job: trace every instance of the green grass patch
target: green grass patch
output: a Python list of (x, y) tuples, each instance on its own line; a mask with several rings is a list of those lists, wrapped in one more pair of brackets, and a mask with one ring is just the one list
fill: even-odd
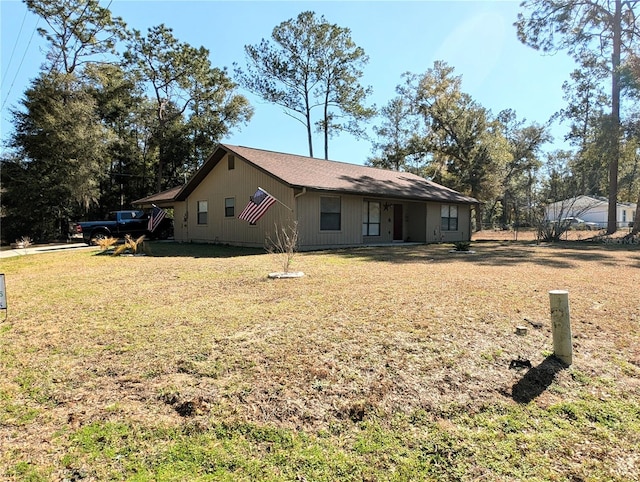
[[(205, 428), (185, 426), (181, 429), (147, 429), (121, 424), (93, 424), (71, 435), (74, 457), (67, 457), (67, 467), (102, 467), (86, 473), (88, 477), (107, 478), (127, 477), (136, 480), (297, 480), (329, 481), (334, 480), (473, 480), (478, 478), (544, 481), (564, 478), (570, 470), (577, 478), (588, 466), (590, 480), (629, 480), (598, 459), (607, 453), (603, 444), (634, 444), (628, 449), (639, 450), (637, 437), (640, 421), (637, 404), (619, 405), (610, 410), (600, 402), (560, 404), (547, 410), (531, 407), (501, 405), (489, 407), (474, 414), (459, 411), (444, 419), (421, 423), (414, 417), (395, 416), (392, 428), (379, 420), (370, 420), (348, 426), (339, 438), (293, 430), (243, 423), (212, 423)], [(586, 441), (581, 434), (583, 428), (593, 435)], [(557, 460), (563, 460), (567, 467), (561, 467)]]

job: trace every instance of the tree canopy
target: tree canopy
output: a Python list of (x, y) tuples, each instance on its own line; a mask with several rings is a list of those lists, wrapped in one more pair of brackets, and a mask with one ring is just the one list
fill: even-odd
[(608, 233), (617, 231), (616, 218), (616, 211), (618, 196), (618, 179), (619, 157), (621, 152), (620, 141), (620, 90), (621, 68), (623, 61), (637, 50), (640, 33), (640, 27), (636, 21), (636, 0), (527, 0), (522, 3), (522, 8), (527, 13), (519, 13), (516, 24), (518, 37), (525, 44), (545, 52), (567, 50), (582, 65), (593, 62), (594, 57), (598, 59), (597, 65), (609, 72), (611, 82), (610, 99), (611, 107), (607, 138), (612, 140), (607, 148), (606, 157), (609, 167), (609, 208)]
[(484, 209), (476, 209), (476, 229), (487, 223), (513, 224), (531, 222), (531, 211), (536, 202), (535, 191), (538, 181), (537, 174), (542, 165), (541, 157), (543, 145), (551, 140), (547, 125), (528, 123), (512, 110), (505, 110), (494, 116), (491, 111), (481, 105), (462, 89), (462, 77), (455, 74), (454, 68), (443, 61), (437, 61), (423, 74), (404, 73), (402, 83), (396, 88), (398, 95), (380, 110), (381, 124), (373, 128), (378, 137), (373, 146), (375, 155), (366, 161), (369, 165), (391, 169), (409, 171), (428, 178), (474, 197), (483, 203)]
[(50, 47), (47, 57), (50, 69), (72, 74), (80, 65), (95, 60), (95, 56), (101, 54), (114, 54), (117, 41), (122, 40), (126, 32), (125, 22), (119, 17), (113, 17), (109, 9), (101, 6), (98, 0), (24, 0), (27, 7), (34, 13), (45, 20), (48, 28), (38, 28), (39, 33), (49, 42)]
[[(251, 118), (253, 111), (245, 97), (234, 93), (235, 85), (223, 69), (213, 67), (209, 59), (210, 52), (204, 47), (196, 48), (175, 38), (171, 29), (162, 24), (149, 29), (145, 37), (135, 29), (124, 55), (128, 65), (134, 68), (139, 79), (150, 87), (154, 101), (157, 125), (156, 133), (159, 150), (156, 187), (158, 191), (167, 188), (164, 170), (169, 160), (168, 152), (171, 145), (175, 145), (175, 139), (166, 137), (170, 124), (186, 116), (186, 120), (195, 131), (190, 133), (195, 144), (191, 153), (197, 156), (211, 151), (214, 143), (228, 133), (231, 127), (240, 123), (245, 123)], [(188, 152), (179, 156), (185, 165), (192, 161), (189, 171), (198, 167), (205, 159), (188, 159)]]
[[(341, 131), (345, 131), (358, 136), (365, 134), (360, 124), (374, 115), (375, 109), (363, 105), (371, 89), (361, 86), (359, 82), (368, 59), (363, 49), (357, 46), (352, 39), (350, 30), (328, 22), (323, 16), (317, 17), (314, 12), (306, 11), (274, 27), (270, 41), (263, 39), (259, 44), (244, 46), (248, 64), (245, 69), (236, 67), (236, 75), (241, 85), (269, 102), (283, 107), (286, 113), (305, 126), (310, 156), (313, 157), (313, 135), (314, 127), (323, 134), (325, 159), (328, 159), (329, 137)], [(319, 120), (315, 121), (311, 113), (318, 107), (322, 110)]]
[[(38, 30), (48, 42), (47, 60), (39, 76), (25, 92), (21, 105), (13, 112), (14, 131), (9, 142), (12, 151), (2, 155), (2, 170), (16, 174), (3, 180), (3, 212), (9, 213), (3, 221), (3, 237), (27, 235), (43, 240), (64, 237), (67, 233), (66, 220), (103, 215), (106, 211), (128, 207), (135, 200), (163, 189), (181, 184), (201, 165), (223, 136), (251, 119), (252, 108), (223, 68), (213, 67), (208, 49), (194, 47), (175, 38), (171, 30), (163, 25), (151, 28), (145, 37), (138, 31), (129, 32), (124, 22), (94, 0), (48, 1), (26, 0), (27, 7), (46, 21), (46, 27)], [(117, 47), (127, 47), (126, 54), (119, 53)]]

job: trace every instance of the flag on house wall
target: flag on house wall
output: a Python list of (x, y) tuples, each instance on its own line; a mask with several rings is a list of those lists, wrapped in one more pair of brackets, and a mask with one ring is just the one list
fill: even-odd
[(250, 197), (250, 200), (247, 205), (237, 218), (239, 219), (246, 220), (251, 224), (255, 223), (266, 213), (270, 206), (276, 202), (276, 198), (272, 196), (260, 188), (258, 188), (254, 195)]
[(150, 217), (149, 217), (147, 230), (152, 233), (159, 225), (166, 215), (166, 211), (154, 205)]

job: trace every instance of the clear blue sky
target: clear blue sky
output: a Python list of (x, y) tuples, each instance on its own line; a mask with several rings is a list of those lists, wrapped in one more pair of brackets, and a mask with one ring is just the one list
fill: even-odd
[[(437, 60), (445, 60), (462, 78), (462, 89), (495, 114), (506, 108), (514, 109), (520, 118), (542, 123), (564, 106), (561, 86), (575, 66), (565, 52), (548, 57), (519, 43), (513, 25), (520, 7), (517, 1), (272, 1), (202, 1), (113, 0), (110, 7), (114, 15), (121, 16), (129, 26), (142, 31), (162, 23), (172, 28), (177, 39), (197, 47), (202, 45), (210, 50), (213, 65), (227, 68), (232, 72), (234, 62), (244, 65), (244, 45), (257, 43), (263, 38), (269, 38), (274, 26), (308, 9), (325, 16), (328, 21), (351, 29), (353, 39), (370, 57), (362, 83), (374, 89), (369, 102), (381, 107), (396, 95), (395, 90), (404, 72), (423, 73)], [(10, 108), (15, 107), (31, 79), (35, 78), (45, 58), (46, 44), (34, 29), (45, 25), (18, 0), (0, 0), (1, 32), (1, 136), (4, 143), (10, 131)], [(249, 93), (243, 91), (255, 108), (255, 114), (250, 123), (223, 140), (227, 143), (305, 155), (308, 151), (304, 127), (283, 113), (281, 108), (267, 104)], [(330, 140), (329, 155), (331, 159), (361, 164), (371, 155), (371, 144), (344, 134)], [(552, 131), (556, 140), (548, 149), (564, 147), (562, 139), (565, 129), (557, 124)], [(314, 143), (314, 154), (323, 156), (322, 140), (318, 134)], [(108, 0), (102, 0), (103, 7), (109, 4)]]

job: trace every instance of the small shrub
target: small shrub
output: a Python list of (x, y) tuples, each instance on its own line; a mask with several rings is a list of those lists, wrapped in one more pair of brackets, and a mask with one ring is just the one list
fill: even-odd
[(130, 236), (126, 236), (128, 237), (127, 243), (129, 246), (129, 248), (133, 254), (136, 254), (139, 248), (142, 248), (145, 239), (145, 235), (143, 235), (138, 238), (134, 241)]
[(113, 237), (110, 237), (106, 238), (100, 238), (96, 239), (96, 244), (100, 247), (101, 251), (105, 251), (109, 249), (112, 249), (117, 241), (117, 239)]
[(466, 241), (459, 241), (461, 242), (456, 242), (454, 243), (454, 247), (455, 251), (462, 251), (466, 252), (470, 250), (471, 244), (470, 242)]
[(124, 254), (128, 252), (132, 254), (136, 254), (139, 248), (143, 246), (145, 235), (141, 236), (135, 240), (128, 234), (125, 237), (125, 242), (114, 250), (113, 255), (118, 256)]

